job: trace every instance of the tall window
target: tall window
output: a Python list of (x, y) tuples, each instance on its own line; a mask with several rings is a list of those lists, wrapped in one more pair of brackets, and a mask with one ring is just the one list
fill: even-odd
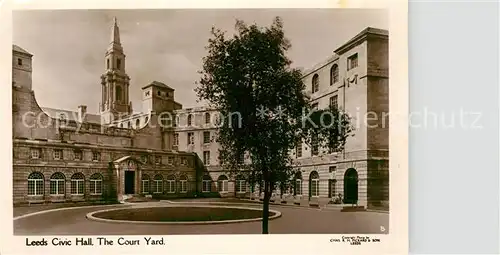
[(296, 148), (296, 157), (298, 158), (302, 157), (302, 142), (298, 142)]
[(314, 74), (312, 80), (312, 93), (314, 93), (318, 91), (319, 91), (319, 76), (318, 74)]
[(193, 144), (194, 144), (194, 134), (193, 132), (189, 132), (187, 138), (187, 143), (188, 145)]
[(210, 133), (209, 131), (205, 131), (204, 133), (203, 131), (203, 138), (204, 144), (206, 144), (210, 143)]
[(59, 172), (57, 172), (52, 175), (50, 179), (50, 194), (53, 195), (59, 195), (61, 196), (65, 194), (65, 178), (63, 174)]
[(109, 59), (107, 59), (106, 68), (109, 69), (109, 63), (110, 63)]
[(245, 157), (244, 152), (240, 152), (238, 159), (238, 164), (243, 164), (244, 162), (244, 155)]
[(137, 129), (140, 125), (140, 119), (136, 119), (136, 127)]
[(33, 159), (37, 159), (41, 158), (41, 149), (39, 148), (31, 148), (30, 150), (31, 154), (31, 158)]
[(246, 181), (242, 176), (238, 176), (236, 179), (236, 192), (239, 193), (245, 193), (246, 191)]
[(331, 97), (330, 97), (329, 101), (330, 107), (333, 107), (338, 108), (338, 97), (339, 96), (335, 95)]
[(174, 161), (174, 157), (172, 156), (168, 156), (167, 160), (168, 158), (168, 163), (167, 161), (168, 165), (173, 165)]
[(228, 178), (224, 175), (220, 175), (218, 179), (218, 191), (221, 192), (228, 192)]
[(331, 67), (330, 72), (330, 85), (332, 85), (337, 82), (338, 82), (339, 74), (338, 66), (339, 65), (335, 64)]
[(319, 149), (318, 136), (317, 134), (313, 134), (311, 140), (311, 153), (314, 157), (315, 156), (319, 154)]
[(347, 62), (347, 66), (348, 70), (352, 69), (358, 66), (358, 54), (356, 53), (354, 54), (349, 57), (348, 56)]
[(121, 70), (121, 59), (117, 59), (117, 69)]
[(83, 156), (83, 154), (81, 150), (74, 150), (74, 159), (77, 160), (82, 160)]
[(175, 135), (174, 133), (173, 140), (173, 144), (174, 146), (178, 146), (179, 142), (179, 135), (177, 132)]
[(295, 182), (295, 195), (302, 195), (302, 180), (300, 179), (296, 179)]
[(44, 179), (42, 174), (38, 172), (32, 172), (28, 177), (28, 195), (31, 196), (39, 196), (44, 194)]
[(319, 174), (315, 171), (313, 171), (310, 175), (310, 196), (313, 197), (318, 197), (319, 195)]
[(23, 65), (22, 60), (23, 59), (19, 58), (16, 60), (18, 61), (18, 65), (21, 66)]
[(150, 192), (150, 186), (149, 181), (150, 179), (148, 175), (144, 174), (143, 174), (141, 179), (142, 185), (142, 193), (145, 194), (149, 194)]
[(122, 90), (120, 86), (117, 86), (116, 89), (116, 101), (121, 101), (122, 99)]
[(95, 151), (93, 152), (92, 153), (92, 160), (95, 161), (99, 161), (101, 157), (100, 152)]
[(93, 195), (98, 195), (102, 194), (102, 182), (103, 178), (101, 174), (97, 173), (94, 174), (90, 176), (90, 194)]
[(205, 124), (210, 124), (211, 122), (211, 117), (210, 113), (206, 112), (208, 113), (205, 113)]
[(163, 177), (160, 175), (155, 175), (154, 177), (153, 192), (156, 193), (162, 193), (163, 191)]
[(203, 154), (203, 161), (205, 165), (210, 165), (210, 151), (204, 151)]
[(188, 189), (187, 176), (184, 175), (180, 177), (180, 192), (182, 193), (186, 193)]
[(71, 180), (71, 194), (74, 195), (83, 195), (84, 193), (84, 185), (85, 179), (83, 174), (81, 173), (76, 173), (72, 175)]
[(54, 152), (54, 160), (60, 160), (64, 157), (63, 156), (62, 150), (58, 149), (55, 149)]
[(175, 193), (175, 177), (173, 175), (169, 175), (168, 177), (167, 175), (167, 183), (166, 181), (167, 188), (167, 192), (170, 193)]
[(187, 125), (190, 126), (192, 125), (192, 116), (190, 113), (187, 117)]
[(210, 176), (206, 175), (203, 176), (202, 185), (202, 192), (210, 192), (211, 190), (211, 180)]

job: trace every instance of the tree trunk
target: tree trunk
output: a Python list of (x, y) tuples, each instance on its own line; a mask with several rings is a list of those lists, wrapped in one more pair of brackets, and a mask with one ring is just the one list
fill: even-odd
[(262, 226), (262, 234), (269, 234), (268, 226), (269, 224), (269, 212), (270, 192), (270, 183), (269, 181), (265, 181), (264, 190), (263, 213)]

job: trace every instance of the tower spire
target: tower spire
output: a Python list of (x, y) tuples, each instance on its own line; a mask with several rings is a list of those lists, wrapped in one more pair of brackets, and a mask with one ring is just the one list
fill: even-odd
[(120, 44), (120, 39), (119, 28), (117, 23), (117, 19), (118, 18), (114, 17), (114, 22), (111, 35), (111, 44)]

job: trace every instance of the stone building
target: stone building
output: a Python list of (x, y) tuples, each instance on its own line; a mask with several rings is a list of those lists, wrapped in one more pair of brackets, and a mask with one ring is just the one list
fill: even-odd
[[(31, 65), (32, 55), (18, 46), (13, 46), (13, 181), (14, 203), (22, 203), (122, 199), (139, 194), (163, 198), (201, 196), (226, 196), (248, 197), (259, 193), (250, 194), (249, 182), (240, 176), (233, 177), (222, 171), (218, 161), (219, 147), (215, 140), (218, 112), (205, 107), (183, 109), (181, 104), (175, 101), (175, 89), (155, 80), (142, 88), (142, 113), (133, 113), (129, 95), (129, 77), (125, 71), (126, 57), (120, 41), (119, 29), (115, 19), (111, 34), (111, 41), (104, 57), (105, 72), (101, 76), (101, 101), (99, 114), (88, 114), (85, 105), (78, 106), (75, 111), (40, 107), (36, 101), (31, 80)], [(313, 105), (323, 109), (333, 104), (351, 114), (356, 129), (348, 140), (344, 151), (330, 153), (321, 149), (303, 144), (292, 153), (301, 172), (293, 181), (293, 188), (286, 190), (284, 198), (297, 203), (326, 203), (341, 193), (345, 203), (357, 203), (363, 206), (388, 205), (388, 139), (389, 135), (388, 114), (388, 32), (384, 30), (367, 28), (333, 52), (327, 60), (304, 72), (304, 80)]]

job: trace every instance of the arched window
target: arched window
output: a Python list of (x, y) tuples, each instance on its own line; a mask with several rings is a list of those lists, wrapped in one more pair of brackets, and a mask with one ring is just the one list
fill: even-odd
[(102, 184), (103, 178), (101, 174), (97, 173), (94, 174), (90, 176), (90, 194), (93, 195), (101, 195), (102, 193)]
[(224, 175), (220, 175), (218, 179), (218, 191), (221, 192), (228, 192), (228, 177)]
[(156, 193), (162, 193), (163, 191), (163, 187), (162, 182), (163, 184), (163, 179), (162, 175), (159, 174), (154, 176), (154, 185), (153, 192)]
[(246, 180), (242, 177), (244, 176), (237, 176), (236, 179), (236, 192), (239, 193), (245, 193), (246, 191)]
[(187, 125), (190, 126), (192, 125), (192, 116), (190, 113), (187, 117)]
[(202, 185), (202, 192), (210, 192), (211, 190), (211, 179), (209, 175), (205, 175), (203, 176)]
[(310, 197), (318, 197), (319, 195), (319, 176), (318, 172), (314, 171), (312, 172), (311, 173), (309, 179), (310, 183), (309, 187), (310, 191)]
[(318, 74), (314, 74), (312, 80), (312, 93), (314, 93), (318, 91), (319, 91), (319, 76)]
[(140, 124), (140, 120), (138, 118), (136, 121), (136, 127), (138, 128)]
[(128, 124), (128, 128), (131, 128), (131, 122), (129, 120)]
[(116, 89), (116, 101), (121, 101), (122, 99), (122, 90), (120, 86), (117, 86)]
[(63, 173), (57, 172), (58, 173), (54, 173), (50, 178), (50, 194), (53, 195), (63, 196), (65, 193), (65, 177)]
[(70, 190), (72, 195), (83, 195), (84, 193), (84, 184), (85, 178), (83, 174), (81, 173), (76, 173), (71, 176), (71, 186)]
[(142, 186), (142, 193), (144, 194), (148, 194), (150, 191), (150, 182), (149, 184), (150, 179), (148, 175), (147, 174), (143, 174), (141, 180), (142, 184), (141, 188)]
[(332, 85), (337, 82), (338, 82), (338, 74), (339, 76), (338, 66), (339, 65), (335, 64), (331, 67), (330, 72), (330, 85)]
[(205, 113), (205, 122), (206, 124), (210, 124), (211, 122), (211, 117), (210, 113), (206, 112), (208, 113)]
[(122, 128), (123, 128), (123, 123), (120, 123), (119, 127)]
[(44, 179), (43, 175), (39, 172), (32, 172), (28, 177), (28, 195), (31, 196), (42, 196), (44, 193)]
[(188, 189), (188, 179), (186, 175), (182, 175), (179, 179), (180, 185), (180, 192), (183, 193), (187, 193)]
[(175, 179), (174, 175), (171, 175), (167, 176), (167, 183), (166, 181), (167, 188), (167, 192), (170, 193), (175, 193)]
[(147, 115), (145, 118), (145, 121), (143, 122), (147, 123), (149, 119)]

